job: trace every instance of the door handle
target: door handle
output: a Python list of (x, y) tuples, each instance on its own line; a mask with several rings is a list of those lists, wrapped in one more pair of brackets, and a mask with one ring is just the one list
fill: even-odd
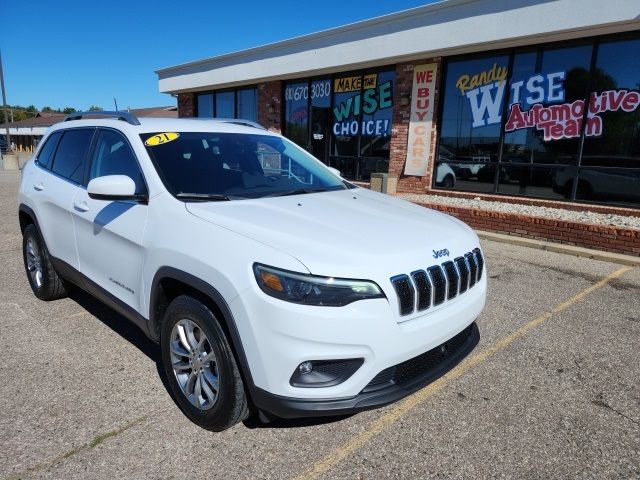
[(45, 188), (43, 184), (43, 183), (38, 183), (33, 185), (34, 190), (39, 191), (45, 190), (43, 189)]
[(76, 201), (74, 201), (73, 205), (75, 209), (81, 212), (85, 212), (89, 211), (89, 207), (85, 201), (80, 202)]

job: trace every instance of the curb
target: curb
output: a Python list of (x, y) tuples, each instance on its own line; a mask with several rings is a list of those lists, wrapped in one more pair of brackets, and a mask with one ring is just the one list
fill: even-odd
[(640, 266), (640, 257), (637, 257), (592, 249), (540, 240), (532, 239), (480, 230), (476, 230), (478, 237), (482, 239), (519, 246), (523, 246), (536, 249), (582, 257), (587, 258), (630, 266)]

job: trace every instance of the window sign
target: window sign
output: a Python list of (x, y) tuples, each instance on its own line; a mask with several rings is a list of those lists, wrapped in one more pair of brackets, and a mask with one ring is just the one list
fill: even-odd
[(405, 169), (405, 175), (413, 175), (422, 176), (426, 175), (431, 149), (431, 133), (434, 108), (434, 99), (437, 70), (437, 63), (431, 63), (424, 65), (417, 65), (414, 70), (410, 122), (409, 127), (407, 153)]
[[(390, 136), (391, 119), (383, 118), (375, 119), (371, 117), (359, 121), (360, 115), (371, 116), (380, 110), (390, 109), (393, 104), (393, 84), (391, 79), (382, 83), (378, 82), (378, 74), (372, 74), (362, 77), (350, 77), (338, 78), (334, 80), (334, 92), (336, 96), (336, 103), (333, 109), (333, 125), (332, 130), (335, 136), (354, 136), (358, 135), (373, 136)], [(364, 90), (359, 89), (364, 84)]]
[[(577, 99), (572, 102), (562, 103), (565, 99), (565, 91), (564, 82), (567, 77), (567, 71), (559, 71), (538, 73), (519, 80), (512, 80), (509, 86), (512, 101), (505, 126), (505, 132), (534, 127), (543, 133), (544, 141), (580, 137), (585, 107), (585, 99)], [(466, 74), (460, 76), (455, 85), (468, 100), (473, 118), (472, 129), (502, 122), (501, 108), (506, 85), (507, 67), (494, 63), (491, 69), (470, 75)], [(599, 113), (610, 111), (634, 112), (640, 105), (640, 96), (639, 91), (620, 89), (590, 94), (585, 135), (589, 137), (603, 135), (603, 123)]]

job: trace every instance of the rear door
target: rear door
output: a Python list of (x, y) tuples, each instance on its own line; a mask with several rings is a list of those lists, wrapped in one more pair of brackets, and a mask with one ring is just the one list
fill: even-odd
[[(44, 240), (51, 255), (78, 271), (79, 264), (72, 217), (73, 201), (76, 194), (81, 188), (84, 179), (87, 156), (95, 130), (94, 128), (68, 129), (60, 133), (53, 133), (38, 158), (39, 168), (35, 169), (32, 181), (33, 195), (32, 207), (36, 214)], [(61, 136), (56, 146), (57, 135)]]
[[(74, 208), (73, 212), (80, 267), (81, 273), (102, 288), (137, 311), (142, 312), (141, 300), (143, 251), (142, 246), (142, 238), (147, 219), (148, 205), (134, 201), (120, 201), (98, 200), (90, 198), (85, 188), (78, 190), (73, 202)], [(87, 182), (94, 178), (110, 175), (127, 175), (136, 183), (136, 194), (147, 194), (147, 187), (136, 157), (127, 139), (121, 132), (111, 129), (99, 128), (90, 158), (90, 164)]]

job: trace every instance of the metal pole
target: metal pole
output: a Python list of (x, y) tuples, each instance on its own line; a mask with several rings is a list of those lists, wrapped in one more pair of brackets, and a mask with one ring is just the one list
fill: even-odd
[(2, 92), (4, 119), (6, 130), (7, 148), (10, 149), (11, 147), (11, 142), (8, 123), (8, 119), (7, 110), (5, 89), (2, 63), (1, 50), (0, 53), (0, 85)]

